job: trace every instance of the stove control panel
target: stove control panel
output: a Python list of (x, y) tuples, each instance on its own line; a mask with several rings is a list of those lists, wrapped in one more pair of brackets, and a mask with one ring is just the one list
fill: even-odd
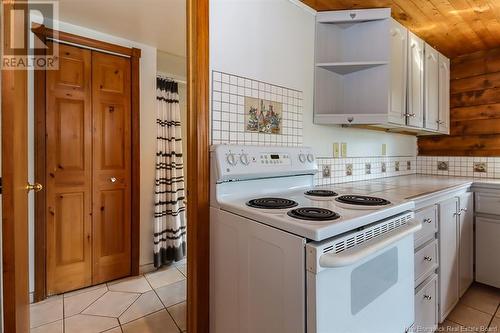
[(318, 170), (312, 149), (307, 147), (250, 146), (232, 145), (216, 145), (212, 147), (211, 158), (212, 168), (217, 171), (217, 181), (223, 181), (240, 180), (294, 175), (315, 174)]

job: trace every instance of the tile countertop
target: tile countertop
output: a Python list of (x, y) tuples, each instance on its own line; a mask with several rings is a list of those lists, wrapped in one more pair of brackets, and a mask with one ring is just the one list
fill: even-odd
[(409, 200), (420, 200), (454, 190), (470, 186), (474, 183), (474, 187), (481, 187), (500, 190), (500, 179), (496, 179), (463, 177), (456, 177), (416, 174), (411, 175), (390, 177), (347, 183), (342, 183), (329, 186), (336, 189), (357, 194), (364, 194), (384, 196), (390, 199), (391, 197), (403, 198)]

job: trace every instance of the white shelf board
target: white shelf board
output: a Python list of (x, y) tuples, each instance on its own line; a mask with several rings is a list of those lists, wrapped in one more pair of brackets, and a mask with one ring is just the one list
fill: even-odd
[(321, 63), (317, 63), (316, 66), (327, 70), (339, 74), (343, 75), (359, 71), (378, 66), (386, 65), (389, 63), (386, 61), (373, 61), (371, 62), (343, 62)]

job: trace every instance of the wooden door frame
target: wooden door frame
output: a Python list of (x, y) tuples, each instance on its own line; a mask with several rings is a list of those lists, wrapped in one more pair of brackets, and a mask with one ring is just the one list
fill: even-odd
[[(1, 69), (1, 147), (2, 159), (1, 163), (3, 183), (2, 194), (2, 271), (3, 280), (2, 297), (2, 312), (3, 328), (5, 332), (29, 333), (29, 314), (28, 231), (28, 200), (26, 184), (28, 180), (27, 151), (28, 130), (27, 125), (23, 128), (16, 126), (19, 121), (19, 117), (27, 120), (28, 112), (27, 68), (11, 69)], [(25, 11), (22, 18), (26, 23), (28, 3), (14, 0), (1, 0), (4, 12), (0, 21), (2, 34), (0, 38), (3, 45), (0, 49), (4, 50), (10, 43), (12, 37), (11, 32), (16, 33), (18, 28), (24, 30), (23, 34), (24, 42), (23, 48), (14, 50), (14, 54), (22, 56), (27, 54), (27, 33), (25, 26), (21, 26), (19, 21), (20, 17), (12, 17), (5, 12), (13, 9)], [(24, 140), (25, 148), (22, 152), (16, 149)], [(23, 198), (22, 202), (18, 199), (21, 190)], [(22, 216), (17, 213), (21, 210), (25, 211)], [(19, 235), (26, 239), (19, 242)], [(26, 163), (22, 165), (23, 158)], [(24, 184), (19, 188), (20, 182)], [(16, 154), (16, 158), (11, 157)]]
[[(43, 25), (35, 25), (32, 30), (42, 42), (52, 38), (55, 42), (67, 43), (74, 45), (120, 55), (130, 58), (131, 62), (131, 162), (132, 166), (131, 171), (131, 275), (138, 275), (140, 271), (139, 266), (140, 244), (140, 80), (140, 64), (141, 50), (136, 48), (129, 48), (65, 32), (51, 29)], [(45, 185), (46, 183), (46, 72), (42, 70), (35, 70), (34, 75), (34, 108), (35, 172), (35, 182)], [(47, 297), (46, 281), (46, 226), (46, 190), (35, 193), (35, 280), (34, 301), (39, 302)]]
[(209, 121), (210, 117), (209, 92), (209, 0), (187, 0), (187, 27), (188, 97), (188, 128), (187, 143), (188, 147), (187, 158), (187, 245), (188, 249), (187, 264), (188, 275), (187, 286), (187, 331), (191, 333), (209, 332), (209, 231), (210, 174), (209, 165)]

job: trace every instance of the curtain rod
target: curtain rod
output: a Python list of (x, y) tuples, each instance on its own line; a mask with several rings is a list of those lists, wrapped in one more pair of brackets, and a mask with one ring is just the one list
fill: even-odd
[(174, 81), (180, 84), (182, 84), (187, 85), (187, 81), (178, 79), (179, 78), (175, 78), (175, 76), (170, 74), (161, 72), (157, 72), (157, 75), (166, 79)]

